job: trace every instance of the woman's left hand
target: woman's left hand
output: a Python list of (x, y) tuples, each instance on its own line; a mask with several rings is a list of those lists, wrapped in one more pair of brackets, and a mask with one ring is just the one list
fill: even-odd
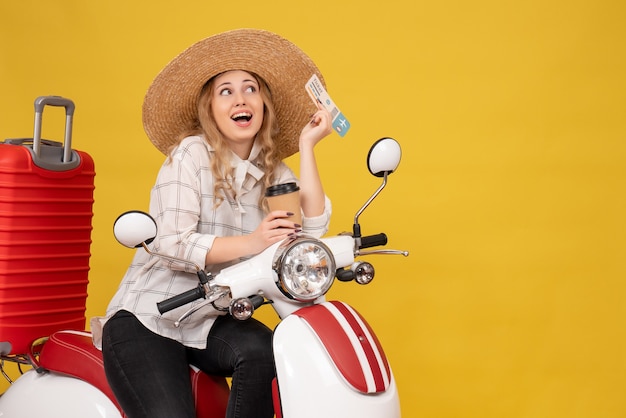
[(317, 102), (317, 106), (318, 110), (314, 113), (309, 123), (306, 124), (302, 130), (299, 141), (300, 151), (305, 147), (311, 149), (322, 139), (327, 136), (332, 132), (332, 119), (329, 111), (324, 108), (321, 103)]

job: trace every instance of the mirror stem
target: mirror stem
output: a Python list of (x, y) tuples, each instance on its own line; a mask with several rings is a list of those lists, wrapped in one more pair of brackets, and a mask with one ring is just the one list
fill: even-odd
[(175, 257), (173, 257), (158, 253), (156, 253), (150, 250), (145, 242), (142, 242), (141, 244), (143, 248), (148, 254), (160, 257), (173, 262), (177, 262), (189, 265), (193, 265), (197, 271), (198, 272), (202, 271), (202, 270), (198, 265), (193, 262), (179, 258)]
[(383, 175), (383, 182), (381, 185), (367, 201), (359, 210), (355, 216), (354, 220), (353, 231), (353, 237), (360, 241), (361, 235), (361, 231), (358, 219), (362, 213), (378, 195), (383, 189), (387, 183), (387, 177), (389, 172), (385, 171)]

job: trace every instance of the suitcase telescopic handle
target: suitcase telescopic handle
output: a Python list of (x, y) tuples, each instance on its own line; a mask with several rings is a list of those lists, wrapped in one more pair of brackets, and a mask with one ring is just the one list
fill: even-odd
[(58, 96), (40, 96), (34, 101), (35, 112), (35, 116), (33, 142), (33, 152), (38, 158), (40, 155), (41, 135), (42, 123), (42, 117), (43, 111), (46, 105), (52, 106), (63, 107), (65, 108), (66, 118), (63, 155), (62, 162), (67, 162), (71, 161), (72, 152), (71, 148), (72, 130), (73, 117), (75, 108), (75, 105), (72, 100)]

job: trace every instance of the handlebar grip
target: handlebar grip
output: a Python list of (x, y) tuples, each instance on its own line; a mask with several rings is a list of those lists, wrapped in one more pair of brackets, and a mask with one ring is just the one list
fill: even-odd
[(163, 301), (157, 303), (157, 307), (159, 312), (163, 314), (176, 308), (184, 305), (194, 301), (198, 299), (204, 298), (205, 294), (204, 289), (200, 287), (196, 287), (187, 291), (183, 293), (172, 297)]
[(368, 248), (378, 246), (386, 245), (388, 240), (385, 233), (381, 233), (375, 235), (365, 236), (361, 238), (361, 243), (360, 248)]

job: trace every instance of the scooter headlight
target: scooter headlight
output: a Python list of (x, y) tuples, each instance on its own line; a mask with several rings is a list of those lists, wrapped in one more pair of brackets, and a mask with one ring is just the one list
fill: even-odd
[(278, 285), (282, 292), (291, 298), (300, 301), (312, 301), (325, 294), (332, 284), (336, 270), (336, 265), (332, 252), (324, 243), (314, 238), (305, 236), (299, 236), (293, 240), (286, 242), (278, 248), (274, 261), (274, 269), (278, 276)]

